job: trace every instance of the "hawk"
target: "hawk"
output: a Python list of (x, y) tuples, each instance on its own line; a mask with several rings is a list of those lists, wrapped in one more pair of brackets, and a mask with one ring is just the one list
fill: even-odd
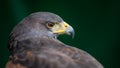
[(17, 25), (14, 28), (10, 34), (9, 43), (8, 47), (10, 52), (10, 56), (8, 61), (6, 65), (6, 68), (103, 68), (103, 67), (96, 59), (86, 52), (82, 50), (65, 44), (58, 40), (57, 37), (62, 34), (66, 34), (72, 36), (74, 36), (74, 29), (68, 24), (59, 16), (53, 13), (47, 12), (36, 12), (31, 14), (25, 18)]

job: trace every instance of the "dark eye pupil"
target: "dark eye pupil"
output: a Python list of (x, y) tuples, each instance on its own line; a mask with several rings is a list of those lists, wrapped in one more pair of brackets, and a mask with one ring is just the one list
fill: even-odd
[(54, 25), (54, 23), (48, 23), (48, 25), (49, 27), (53, 27)]

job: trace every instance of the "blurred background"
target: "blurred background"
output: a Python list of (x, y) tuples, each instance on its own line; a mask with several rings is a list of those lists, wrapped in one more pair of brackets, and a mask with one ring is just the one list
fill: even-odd
[(120, 34), (119, 36), (120, 30), (119, 31), (120, 27), (120, 2), (117, 0), (1, 0), (0, 5), (1, 10), (0, 11), (0, 54), (0, 68), (4, 68), (6, 63), (7, 63), (9, 55), (9, 52), (7, 48), (8, 42), (7, 44), (8, 40), (9, 34), (14, 26), (18, 23), (25, 17), (34, 12), (43, 11), (51, 12), (55, 13), (59, 15), (67, 22), (71, 25), (72, 25), (75, 30), (76, 34), (75, 33), (75, 37), (73, 40), (71, 37), (64, 35), (59, 37), (59, 39), (63, 42), (67, 44), (81, 49), (86, 51), (96, 58), (105, 68), (119, 68), (120, 48)]

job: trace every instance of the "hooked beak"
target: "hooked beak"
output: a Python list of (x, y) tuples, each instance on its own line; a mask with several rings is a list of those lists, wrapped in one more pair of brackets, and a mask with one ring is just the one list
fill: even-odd
[(74, 29), (71, 27), (73, 26), (71, 26), (65, 22), (62, 22), (60, 23), (55, 27), (52, 29), (53, 33), (58, 34), (66, 34), (72, 36), (73, 39), (74, 37), (74, 33), (75, 35)]

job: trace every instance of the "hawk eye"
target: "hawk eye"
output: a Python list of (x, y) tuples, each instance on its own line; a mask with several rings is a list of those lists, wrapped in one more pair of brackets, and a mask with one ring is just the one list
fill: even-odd
[(49, 27), (50, 28), (55, 26), (56, 24), (57, 23), (49, 22), (47, 23), (47, 27)]

